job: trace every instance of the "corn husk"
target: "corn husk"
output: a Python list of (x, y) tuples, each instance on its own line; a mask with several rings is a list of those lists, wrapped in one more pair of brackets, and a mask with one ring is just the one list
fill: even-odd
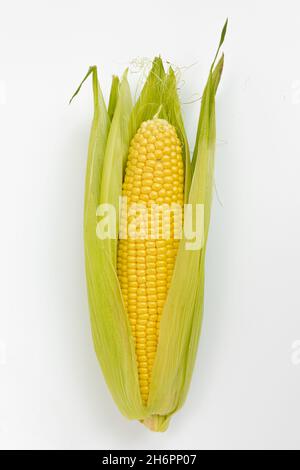
[[(83, 82), (91, 75), (93, 80), (94, 114), (89, 145), (86, 175), (84, 215), (84, 232), (86, 277), (93, 339), (96, 353), (109, 389), (121, 413), (128, 418), (139, 420), (152, 430), (163, 431), (167, 429), (171, 416), (183, 406), (190, 385), (197, 349), (202, 320), (204, 285), (205, 256), (211, 209), (216, 132), (215, 125), (215, 96), (222, 72), (224, 57), (215, 65), (216, 59), (226, 33), (227, 21), (222, 32), (219, 47), (211, 68), (202, 98), (195, 148), (191, 161), (177, 90), (176, 75), (171, 67), (166, 71), (160, 57), (155, 58), (141, 93), (133, 105), (126, 70), (121, 79), (113, 76), (108, 108), (105, 103), (98, 80), (97, 67), (91, 67), (74, 95), (78, 93)], [(160, 117), (169, 121), (176, 129), (182, 144), (185, 172), (185, 201), (192, 205), (203, 204), (205, 209), (203, 244), (200, 250), (186, 250), (185, 238), (180, 241), (173, 277), (162, 316), (158, 346), (152, 374), (147, 406), (143, 405), (140, 393), (135, 349), (116, 271), (117, 238), (100, 240), (96, 235), (98, 219), (97, 209), (100, 204), (111, 204), (118, 209), (130, 141), (143, 121), (153, 118), (158, 112)]]

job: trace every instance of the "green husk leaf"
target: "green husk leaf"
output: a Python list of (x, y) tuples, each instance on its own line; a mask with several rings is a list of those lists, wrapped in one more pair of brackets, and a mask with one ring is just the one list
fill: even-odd
[(189, 192), (190, 188), (191, 178), (191, 171), (190, 154), (189, 147), (184, 125), (182, 116), (180, 103), (177, 91), (177, 82), (175, 74), (171, 66), (168, 74), (166, 86), (167, 92), (164, 97), (165, 107), (168, 110), (167, 117), (170, 123), (174, 125), (177, 131), (177, 133), (182, 143), (182, 151), (185, 169), (185, 184), (184, 188), (185, 202), (187, 202)]
[(88, 155), (86, 172), (85, 191), (84, 216), (84, 232), (87, 237), (88, 233), (93, 239), (96, 229), (96, 211), (100, 198), (100, 189), (103, 166), (104, 157), (107, 140), (110, 127), (110, 121), (98, 79), (97, 67), (92, 65), (70, 100), (70, 103), (79, 92), (81, 87), (88, 77), (92, 74), (93, 97), (94, 103), (94, 113), (90, 135)]
[(69, 101), (69, 105), (77, 95), (79, 92), (82, 86), (87, 79), (92, 73), (93, 75), (93, 80), (95, 76), (97, 81), (97, 67), (95, 66), (90, 66), (86, 74), (80, 83), (76, 90), (73, 94)]
[(156, 57), (153, 61), (152, 66), (145, 83), (140, 95), (133, 109), (133, 110), (130, 122), (130, 129), (131, 137), (133, 137), (140, 126), (143, 122), (149, 119), (152, 119), (159, 109), (162, 104), (163, 91), (165, 86), (166, 75), (161, 57)]
[[(200, 116), (198, 124), (196, 139), (191, 166), (191, 171), (193, 176), (195, 165), (196, 160), (198, 153), (198, 149), (200, 137), (200, 135), (201, 129), (203, 133), (203, 123), (204, 115), (205, 105), (204, 103), (201, 107)], [(223, 53), (217, 65), (213, 71), (212, 72), (212, 86), (215, 91), (215, 95), (219, 84), (223, 69), (224, 61), (224, 56)], [(205, 94), (205, 89), (202, 98), (202, 103), (206, 98), (207, 100), (207, 94)]]
[[(96, 353), (108, 386), (116, 403), (120, 410), (128, 419), (140, 419), (146, 415), (141, 399), (138, 378), (135, 349), (128, 319), (124, 306), (119, 283), (116, 272), (116, 248), (117, 240), (111, 239), (102, 240), (97, 237), (95, 229), (93, 236), (86, 242), (86, 264), (93, 335)], [(113, 117), (107, 138), (103, 160), (103, 169), (101, 178), (99, 203), (108, 203), (118, 208), (119, 202), (118, 198), (121, 194), (124, 166), (126, 162), (129, 143), (128, 125), (132, 107), (131, 98), (126, 71), (120, 84)]]
[[(90, 136), (86, 174), (84, 221), (85, 262), (92, 333), (96, 354), (102, 369), (106, 382), (117, 405), (122, 413), (130, 419), (140, 419), (146, 416), (141, 400), (139, 388), (134, 346), (127, 316), (124, 307), (119, 283), (110, 253), (106, 251), (105, 241), (98, 238), (96, 234), (97, 220), (96, 211), (101, 199), (101, 182), (103, 178), (105, 158), (112, 155), (112, 148), (108, 149), (109, 141), (115, 133), (114, 127), (122, 127), (123, 114), (125, 103), (130, 107), (124, 115), (129, 115), (131, 107), (126, 84), (126, 76), (123, 89), (120, 93), (120, 109), (114, 113), (113, 123), (111, 124), (98, 81), (96, 67), (92, 67), (89, 71), (84, 80), (92, 73), (93, 78), (94, 114)], [(122, 168), (122, 156), (118, 153), (119, 164)], [(120, 146), (113, 146), (117, 153)], [(74, 96), (79, 92), (82, 82)]]
[[(220, 39), (216, 53), (210, 69), (210, 75), (212, 72), (213, 89), (214, 87), (216, 93), (222, 73), (224, 61), (224, 55), (222, 55), (217, 66), (214, 68), (215, 63), (221, 47), (225, 39), (226, 33), (227, 32), (228, 18), (223, 27), (221, 34)], [(198, 149), (200, 134), (200, 132), (203, 127), (203, 116), (205, 105), (201, 107), (200, 118), (198, 124), (196, 139), (195, 144), (192, 161), (191, 168), (192, 175), (193, 175), (195, 164), (196, 158), (198, 154)], [(203, 100), (205, 98), (204, 93), (202, 99)]]
[(129, 419), (141, 419), (147, 415), (141, 401), (136, 361), (135, 349), (127, 316), (124, 307), (118, 279), (113, 264), (99, 239), (94, 246), (90, 243), (86, 253), (86, 265), (92, 328), (95, 350), (107, 384), (120, 411)]
[[(186, 239), (181, 240), (177, 257), (172, 281), (163, 313), (160, 328), (160, 334), (157, 352), (152, 374), (148, 405), (154, 416), (158, 415), (167, 422), (172, 414), (178, 410), (184, 403), (190, 383), (197, 350), (202, 319), (204, 284), (204, 272), (205, 254), (210, 216), (213, 181), (215, 138), (215, 95), (220, 75), (221, 65), (217, 65), (213, 72), (211, 69), (205, 89), (201, 106), (201, 120), (198, 147), (192, 181), (188, 201), (194, 208), (196, 204), (203, 204), (205, 209), (204, 226), (204, 244), (201, 250), (190, 251), (185, 249)], [(162, 422), (160, 428), (164, 427)]]
[[(127, 71), (125, 71), (119, 87), (118, 98), (111, 125), (110, 131), (108, 136), (104, 159), (100, 198), (100, 203), (109, 204), (114, 206), (118, 215), (119, 207), (119, 198), (122, 192), (122, 185), (124, 172), (127, 158), (130, 139), (129, 130), (129, 121), (132, 110), (132, 102), (130, 90), (127, 78)], [(117, 238), (115, 239), (106, 239), (103, 242), (114, 267), (116, 267), (117, 249)], [(116, 236), (118, 233), (118, 216), (116, 222)]]
[(112, 79), (110, 94), (109, 99), (108, 110), (108, 114), (111, 121), (112, 121), (113, 117), (115, 111), (119, 93), (119, 87), (120, 81), (118, 76), (113, 76)]

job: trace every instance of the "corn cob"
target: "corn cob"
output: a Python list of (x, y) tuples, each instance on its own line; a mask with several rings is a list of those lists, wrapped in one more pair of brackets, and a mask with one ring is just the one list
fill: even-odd
[[(86, 177), (84, 215), (85, 260), (91, 323), (95, 350), (109, 389), (121, 413), (129, 419), (137, 419), (152, 431), (166, 431), (172, 415), (180, 409), (185, 401), (191, 380), (202, 321), (206, 246), (210, 219), (216, 134), (215, 123), (215, 97), (222, 72), (224, 56), (214, 65), (226, 33), (227, 21), (222, 31), (218, 49), (210, 70), (203, 94), (194, 151), (191, 160), (178, 97), (176, 75), (171, 67), (166, 73), (161, 58), (155, 58), (151, 69), (137, 102), (133, 106), (126, 70), (121, 80), (113, 78), (108, 108), (105, 103), (98, 80), (97, 67), (91, 67), (73, 97), (78, 93), (82, 84), (91, 73), (93, 78), (94, 116), (90, 137)], [(127, 198), (128, 206), (135, 203), (149, 208), (153, 203), (162, 206), (176, 203), (182, 212), (183, 203), (188, 203), (192, 213), (200, 204), (204, 209), (203, 225), (200, 230), (203, 241), (201, 246), (191, 250), (185, 233), (178, 237), (183, 224), (171, 215), (170, 237), (165, 237), (163, 231), (164, 216), (159, 220), (157, 232), (152, 240), (153, 220), (151, 210), (147, 215), (147, 236), (130, 236), (131, 219), (124, 217), (122, 202), (120, 223), (116, 221), (116, 231), (108, 231), (109, 236), (99, 236), (98, 225), (102, 205), (114, 207), (118, 214), (121, 195)], [(184, 225), (189, 218), (185, 213)]]
[(179, 241), (174, 238), (174, 217), (170, 222), (170, 239), (164, 239), (162, 231), (162, 220), (160, 220), (158, 238), (153, 240), (149, 238), (151, 227), (151, 206), (155, 204), (159, 205), (166, 204), (170, 207), (172, 203), (183, 205), (183, 165), (181, 144), (174, 127), (165, 120), (156, 118), (143, 123), (132, 140), (130, 146), (122, 194), (127, 199), (129, 207), (132, 203), (143, 204), (148, 210), (148, 236), (142, 239), (130, 238), (118, 241), (118, 275), (125, 305), (134, 339), (137, 359), (140, 388), (143, 401), (146, 405), (148, 396), (152, 369), (155, 357), (159, 335), (160, 321), (173, 272)]

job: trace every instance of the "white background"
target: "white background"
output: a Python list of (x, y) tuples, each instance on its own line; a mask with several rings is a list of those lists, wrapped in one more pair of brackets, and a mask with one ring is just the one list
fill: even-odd
[[(107, 2), (87, 0), (28, 1), (2, 0), (0, 15), (0, 183), (1, 219), (0, 248), (0, 448), (101, 449), (179, 449), (300, 448), (300, 343), (300, 291), (299, 287), (300, 189), (300, 1), (181, 0), (144, 2), (137, 0)], [(87, 83), (72, 105), (68, 105), (69, 98), (90, 65), (98, 64), (101, 83), (106, 95), (112, 73), (121, 73), (131, 60), (158, 54), (181, 67), (193, 66), (184, 70), (180, 93), (184, 103), (200, 97), (223, 23), (229, 16), (228, 34), (225, 43), (225, 68), (217, 99), (216, 197), (213, 210), (207, 261), (205, 315), (198, 357), (191, 389), (185, 407), (175, 416), (166, 434), (152, 434), (137, 422), (128, 422), (120, 415), (107, 390), (93, 350), (89, 322), (84, 273), (82, 226), (84, 178), (88, 138), (92, 114), (91, 81)], [(192, 146), (200, 102), (182, 106)]]

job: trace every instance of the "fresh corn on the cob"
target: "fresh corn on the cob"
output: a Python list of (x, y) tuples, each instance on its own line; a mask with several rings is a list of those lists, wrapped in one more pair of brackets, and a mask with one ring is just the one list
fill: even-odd
[[(194, 152), (191, 161), (178, 98), (176, 75), (170, 66), (167, 73), (160, 58), (155, 58), (152, 67), (138, 100), (133, 107), (126, 71), (121, 80), (113, 77), (108, 109), (105, 104), (99, 84), (96, 67), (91, 67), (74, 95), (78, 93), (82, 84), (89, 75), (93, 75), (94, 116), (90, 139), (87, 166), (84, 217), (85, 258), (89, 302), (93, 337), (96, 353), (112, 395), (121, 412), (129, 419), (137, 419), (153, 431), (163, 431), (167, 429), (171, 417), (184, 403), (192, 377), (201, 325), (203, 305), (205, 255), (210, 218), (213, 182), (215, 135), (215, 97), (223, 67), (223, 55), (216, 66), (215, 62), (226, 33), (227, 21), (222, 31), (219, 47), (211, 68), (203, 95)], [(189, 218), (185, 214), (186, 203), (189, 210), (186, 214), (193, 214), (199, 205), (204, 207), (204, 219), (201, 231), (202, 245), (190, 249), (189, 238), (184, 230)], [(181, 217), (175, 217), (175, 212), (170, 211), (168, 237), (164, 232), (164, 214), (153, 220), (152, 207), (178, 206)], [(131, 205), (146, 208), (145, 225), (132, 232), (132, 213), (126, 209)], [(99, 227), (106, 220), (104, 207), (114, 208), (115, 212), (109, 215), (108, 220), (116, 225), (103, 234)], [(114, 216), (120, 212), (120, 221)]]

